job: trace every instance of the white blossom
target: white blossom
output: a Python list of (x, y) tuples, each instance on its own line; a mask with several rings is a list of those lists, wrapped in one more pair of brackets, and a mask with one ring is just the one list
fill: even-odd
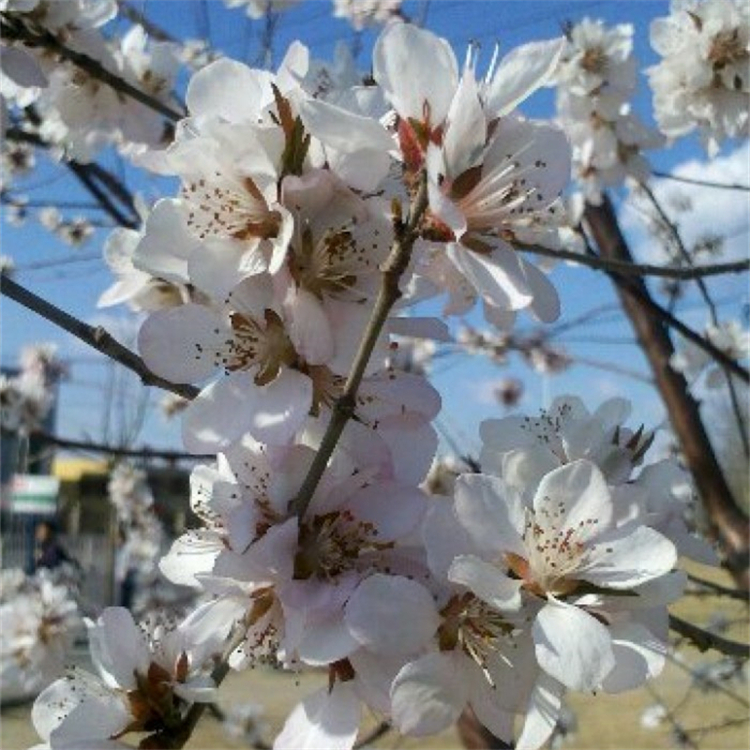
[(651, 44), (663, 60), (647, 70), (654, 97), (654, 112), (662, 132), (671, 137), (680, 137), (697, 128), (709, 153), (713, 156), (727, 138), (748, 137), (750, 98), (750, 79), (748, 72), (750, 45), (750, 10), (742, 0), (673, 0), (669, 16), (653, 20), (650, 30)]

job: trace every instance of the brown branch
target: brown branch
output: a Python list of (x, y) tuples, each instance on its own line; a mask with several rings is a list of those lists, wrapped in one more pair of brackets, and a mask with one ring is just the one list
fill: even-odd
[(648, 264), (642, 264), (624, 260), (583, 254), (578, 252), (559, 249), (553, 249), (532, 245), (522, 245), (514, 242), (513, 246), (515, 250), (541, 256), (570, 261), (596, 269), (617, 273), (622, 275), (639, 277), (650, 276), (682, 280), (691, 280), (718, 275), (740, 273), (750, 270), (750, 260), (745, 260), (681, 268)]
[[(670, 359), (675, 351), (665, 325), (670, 325), (683, 333), (685, 326), (653, 301), (643, 280), (626, 278), (618, 274), (611, 275), (625, 312), (628, 316), (649, 363), (686, 461), (707, 513), (713, 531), (725, 555), (725, 563), (740, 587), (749, 588), (748, 571), (750, 540), (747, 515), (736, 503), (712, 447), (700, 414), (699, 406), (691, 394), (685, 377), (670, 366)], [(612, 203), (606, 197), (601, 206), (586, 205), (585, 219), (603, 257), (627, 262), (631, 260), (630, 250), (620, 229)], [(748, 373), (740, 367), (746, 379)]]
[(733, 641), (701, 628), (678, 617), (670, 614), (669, 619), (669, 625), (672, 630), (691, 641), (697, 647), (699, 651), (704, 652), (710, 649), (717, 651), (727, 656), (740, 659), (750, 659), (750, 645), (741, 642)]
[(89, 325), (62, 310), (23, 287), (5, 275), (0, 275), (0, 293), (6, 296), (61, 328), (95, 349), (129, 369), (138, 375), (144, 385), (153, 386), (172, 392), (187, 399), (192, 399), (199, 393), (199, 389), (191, 385), (173, 383), (157, 376), (148, 369), (142, 359), (129, 349), (121, 344), (103, 328)]
[(7, 41), (19, 41), (31, 47), (42, 47), (55, 53), (62, 59), (70, 62), (96, 79), (106, 84), (118, 92), (131, 98), (172, 121), (178, 121), (184, 116), (159, 100), (144, 92), (108, 70), (97, 60), (85, 54), (68, 48), (55, 36), (47, 30), (32, 31), (22, 23), (14, 22), (10, 17), (3, 15), (0, 30)]
[[(95, 163), (83, 164), (74, 160), (67, 160), (63, 162), (97, 201), (98, 207), (109, 214), (118, 224), (130, 228), (136, 229), (141, 225), (133, 197), (120, 181), (100, 165)], [(32, 144), (40, 148), (49, 148), (51, 144), (41, 138), (37, 133), (29, 132), (17, 127), (6, 129), (5, 136), (8, 140)], [(133, 218), (126, 217), (113, 202), (109, 194), (102, 189), (101, 183), (131, 212)], [(26, 109), (33, 124), (39, 125), (38, 115), (30, 107)]]
[(357, 392), (376, 343), (391, 310), (402, 294), (399, 288), (399, 281), (409, 263), (418, 228), (428, 204), (426, 181), (423, 175), (411, 206), (407, 222), (396, 225), (396, 236), (388, 257), (382, 267), (382, 280), (372, 313), (341, 395), (335, 400), (330, 420), (315, 456), (299, 491), (291, 503), (291, 511), (301, 518), (305, 513), (330, 458), (347, 423), (354, 413)]
[(358, 750), (369, 746), (388, 733), (392, 728), (391, 724), (387, 721), (383, 721), (374, 728), (353, 746), (354, 750)]

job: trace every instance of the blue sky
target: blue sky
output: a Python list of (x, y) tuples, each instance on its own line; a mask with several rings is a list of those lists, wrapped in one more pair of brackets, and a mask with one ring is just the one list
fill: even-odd
[[(444, 412), (440, 422), (453, 437), (474, 451), (478, 447), (477, 427), (482, 418), (504, 414), (491, 395), (496, 380), (509, 376), (519, 377), (527, 386), (522, 409), (535, 412), (553, 395), (570, 392), (583, 395), (591, 407), (610, 395), (623, 394), (635, 401), (636, 418), (653, 426), (664, 417), (651, 386), (597, 368), (579, 365), (556, 377), (546, 378), (532, 372), (512, 354), (508, 368), (499, 369), (480, 357), (446, 358), (436, 363), (434, 381), (444, 398)], [(480, 42), (484, 61), (489, 62), (496, 41), (506, 51), (523, 42), (560, 35), (561, 23), (586, 16), (635, 25), (635, 53), (643, 68), (657, 61), (648, 43), (648, 25), (654, 17), (667, 14), (668, 3), (644, 1), (618, 2), (535, 2), (531, 0), (504, 2), (433, 0), (426, 8), (426, 26), (449, 39), (461, 60), (468, 42)], [(117, 439), (115, 427), (125, 414), (132, 413), (140, 387), (89, 349), (13, 303), (2, 300), (2, 365), (14, 365), (21, 346), (32, 341), (56, 341), (71, 364), (71, 380), (62, 386), (57, 433), (66, 436)], [(96, 311), (96, 299), (112, 280), (99, 255), (108, 230), (102, 228), (85, 248), (72, 251), (32, 221), (21, 229), (2, 224), (2, 252), (14, 257), (19, 269), (16, 279), (73, 314), (91, 322), (102, 323), (125, 337), (135, 329), (134, 318), (123, 308)], [(229, 56), (253, 63), (257, 58), (264, 21), (250, 21), (241, 10), (227, 10), (221, 1), (154, 0), (134, 4), (177, 38), (193, 38), (209, 34), (214, 45)], [(616, 311), (588, 326), (559, 337), (573, 356), (606, 363), (647, 375), (649, 370), (622, 315)], [(337, 40), (354, 40), (349, 25), (330, 16), (331, 4), (325, 0), (308, 0), (279, 18), (273, 53), (277, 64), (289, 42), (299, 38), (311, 48), (314, 57), (331, 60)], [(682, 219), (686, 235), (694, 238), (708, 227), (730, 233), (729, 250), (732, 255), (746, 254), (748, 210), (744, 196), (698, 188), (691, 192), (696, 212)], [(563, 300), (563, 320), (615, 301), (608, 279), (588, 270), (561, 266), (551, 274)], [(35, 201), (89, 199), (67, 172), (40, 158), (40, 169), (16, 187)], [(651, 156), (655, 169), (666, 171), (678, 168), (695, 176), (705, 173), (705, 155), (696, 137), (688, 137)], [(726, 317), (739, 317), (748, 301), (746, 279), (726, 278), (711, 282)], [(153, 412), (148, 417), (136, 443), (179, 448), (179, 428)], [(721, 160), (712, 170), (714, 180), (730, 174), (739, 182), (749, 183), (747, 148), (731, 144), (722, 151)], [(622, 222), (639, 257), (658, 260), (632, 208), (623, 211)], [(170, 189), (166, 183), (125, 168), (123, 172), (130, 186), (151, 201)], [(528, 116), (549, 117), (553, 114), (553, 91), (542, 91), (522, 108)], [(692, 291), (677, 305), (691, 325), (699, 327), (705, 322), (696, 296)], [(643, 76), (633, 105), (640, 116), (651, 124), (650, 93)], [(108, 419), (101, 415), (107, 389), (118, 391), (128, 383), (122, 405), (117, 406)], [(360, 68), (367, 69), (375, 33), (367, 30), (361, 37)], [(78, 257), (78, 262), (47, 268), (28, 268), (34, 264)], [(423, 2), (407, 2), (405, 11), (415, 17), (425, 11)], [(104, 162), (118, 174), (124, 166), (110, 153)], [(656, 186), (666, 201), (676, 189), (674, 183)], [(533, 322), (522, 317), (517, 327), (529, 330)], [(152, 390), (150, 400), (155, 403), (163, 394)], [(476, 316), (468, 321), (481, 324)]]

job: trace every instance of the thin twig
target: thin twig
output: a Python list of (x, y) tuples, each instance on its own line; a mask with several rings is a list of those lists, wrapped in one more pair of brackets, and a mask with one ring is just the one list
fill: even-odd
[(156, 375), (149, 370), (141, 358), (129, 349), (121, 344), (103, 328), (89, 325), (62, 310), (23, 287), (5, 275), (0, 275), (0, 293), (6, 296), (70, 333), (85, 343), (129, 369), (138, 375), (144, 385), (153, 386), (175, 393), (187, 399), (194, 399), (200, 390), (193, 385), (172, 383)]
[(623, 366), (594, 358), (584, 357), (585, 356), (566, 354), (570, 360), (571, 365), (581, 365), (624, 376), (645, 384), (654, 385), (654, 380), (651, 376)]
[[(100, 165), (95, 163), (83, 164), (74, 160), (66, 160), (64, 163), (98, 202), (98, 207), (109, 214), (118, 224), (130, 228), (138, 228), (140, 221), (135, 205), (133, 197), (121, 182)], [(14, 127), (6, 129), (5, 136), (10, 141), (29, 143), (41, 148), (49, 148), (51, 144), (41, 138), (38, 134)], [(99, 183), (103, 184), (124, 206), (128, 208), (133, 218), (126, 217), (114, 203)], [(33, 124), (39, 125), (38, 116), (28, 107), (27, 111)]]
[(151, 96), (108, 70), (96, 59), (67, 47), (60, 40), (47, 30), (33, 31), (21, 23), (14, 23), (8, 16), (3, 16), (1, 28), (2, 34), (8, 41), (20, 41), (31, 47), (42, 47), (56, 53), (61, 58), (70, 62), (96, 79), (106, 84), (115, 90), (135, 100), (172, 121), (180, 121), (184, 116), (159, 100)]
[[(716, 361), (736, 375), (746, 383), (750, 383), (750, 373), (722, 350), (715, 346), (707, 339), (691, 329), (666, 309), (654, 301), (644, 288), (639, 285), (643, 283), (636, 275), (632, 278), (617, 271), (600, 266), (591, 266), (603, 268), (613, 281), (623, 287), (663, 323), (677, 331), (685, 338), (707, 353)], [(582, 256), (576, 252), (572, 255), (585, 258), (587, 264), (596, 263), (603, 261), (607, 264), (613, 264), (633, 268), (638, 268), (639, 264), (609, 258), (605, 259), (594, 252), (587, 240), (587, 254)], [(558, 251), (541, 248), (544, 254), (551, 254)], [(743, 261), (747, 266), (750, 261)]]
[(158, 41), (181, 43), (178, 39), (170, 34), (162, 28), (154, 23), (149, 19), (140, 11), (128, 3), (121, 0), (118, 2), (120, 14), (132, 22), (140, 26), (154, 39)]
[(132, 229), (137, 229), (139, 225), (138, 222), (126, 216), (112, 201), (109, 196), (92, 177), (90, 171), (85, 166), (73, 161), (66, 161), (65, 165), (76, 177), (81, 183), (97, 200), (105, 211), (121, 226)]
[(750, 592), (743, 590), (727, 587), (709, 580), (704, 579), (689, 573), (687, 575), (688, 580), (712, 591), (717, 595), (723, 596), (744, 601), (750, 601)]
[(654, 170), (652, 174), (657, 177), (683, 183), (719, 189), (736, 190), (746, 191), (750, 192), (750, 186), (739, 184), (718, 183), (711, 181), (689, 178)]
[(291, 503), (291, 509), (299, 518), (303, 517), (330, 458), (347, 423), (354, 414), (358, 389), (379, 336), (393, 306), (401, 296), (399, 281), (410, 261), (412, 248), (417, 235), (417, 230), (428, 204), (426, 182), (423, 177), (411, 206), (407, 222), (396, 227), (396, 238), (382, 269), (382, 280), (372, 313), (341, 395), (335, 400), (330, 420), (315, 456), (299, 491)]
[(590, 255), (568, 250), (546, 248), (541, 246), (513, 244), (517, 251), (563, 260), (571, 261), (597, 269), (620, 274), (626, 276), (651, 276), (683, 280), (687, 280), (725, 274), (741, 273), (750, 270), (750, 260), (745, 260), (697, 266), (689, 268), (679, 268), (647, 264), (634, 263), (604, 258), (597, 255)]
[(669, 625), (671, 629), (689, 640), (702, 652), (712, 649), (732, 658), (750, 659), (750, 645), (728, 639), (701, 628), (678, 617), (670, 614), (669, 619)]
[(182, 459), (199, 460), (215, 459), (215, 454), (199, 455), (170, 450), (153, 449), (146, 447), (135, 449), (124, 448), (108, 444), (60, 437), (48, 433), (40, 432), (35, 434), (39, 440), (57, 447), (97, 453), (102, 453), (114, 456), (161, 459), (169, 461), (174, 461)]
[[(639, 187), (649, 200), (651, 204), (670, 233), (681, 256), (688, 267), (696, 268), (692, 258), (685, 245), (677, 225), (669, 217), (654, 193), (647, 184), (640, 182)], [(731, 407), (733, 411), (744, 453), (746, 458), (750, 457), (750, 440), (748, 436), (735, 384), (730, 373), (725, 366), (722, 370), (729, 390)], [(717, 327), (719, 323), (718, 312), (704, 279), (697, 276), (694, 280), (707, 307), (712, 324)]]
[(732, 700), (747, 708), (750, 708), (750, 702), (745, 697), (735, 693), (720, 682), (704, 673), (698, 676), (690, 665), (686, 664), (683, 659), (675, 657), (672, 653), (667, 652), (666, 658), (677, 667), (681, 669), (688, 674), (694, 679), (698, 679), (703, 683), (710, 685), (714, 689), (722, 693)]

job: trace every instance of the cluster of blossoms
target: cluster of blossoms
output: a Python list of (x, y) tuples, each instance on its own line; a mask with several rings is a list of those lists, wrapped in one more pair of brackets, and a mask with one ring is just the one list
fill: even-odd
[(41, 225), (56, 235), (65, 243), (74, 247), (78, 247), (88, 242), (94, 233), (94, 227), (90, 220), (81, 216), (68, 219), (63, 218), (58, 209), (54, 207), (48, 207), (38, 212), (38, 217)]
[[(545, 374), (555, 374), (563, 371), (569, 367), (572, 360), (562, 347), (551, 344), (543, 332), (526, 335), (520, 335), (509, 332), (496, 332), (488, 329), (479, 330), (465, 325), (458, 332), (456, 340), (461, 346), (463, 351), (470, 354), (486, 356), (496, 365), (506, 365), (510, 352), (518, 352), (524, 360), (534, 371)], [(518, 389), (511, 384), (508, 391), (511, 395)]]
[(453, 497), (427, 497), (401, 480), (397, 468), (357, 458), (354, 447), (337, 450), (302, 520), (289, 509), (291, 498), (315, 453), (309, 445), (296, 444), (276, 452), (249, 439), (219, 455), (218, 464), (198, 467), (192, 477), (192, 507), (206, 525), (178, 539), (160, 567), (176, 583), (198, 586), (235, 605), (238, 618), (250, 608), (248, 635), (229, 663), (236, 668), (268, 658), (288, 667), (328, 666), (331, 686), (310, 696), (291, 714), (274, 747), (298, 747), (302, 737), (312, 737), (310, 746), (350, 747), (356, 736), (362, 702), (391, 720), (401, 733), (420, 736), (447, 729), (467, 704), (499, 737), (512, 738), (514, 714), (527, 716), (518, 747), (539, 747), (555, 728), (564, 690), (618, 692), (638, 686), (661, 671), (667, 646), (665, 605), (681, 594), (684, 576), (673, 571), (678, 552), (707, 563), (715, 560), (711, 549), (685, 527), (684, 515), (689, 485), (672, 461), (657, 462), (636, 473), (654, 436), (625, 427), (629, 406), (615, 399), (589, 414), (579, 400), (566, 397), (537, 418), (512, 417), (483, 423), (481, 471), (431, 485), (453, 491)]
[[(675, 370), (684, 374), (692, 383), (705, 373), (705, 386), (710, 389), (721, 388), (727, 384), (727, 379), (720, 365), (705, 351), (688, 341), (680, 338), (678, 350), (670, 358), (670, 366)], [(741, 361), (750, 357), (750, 332), (743, 329), (738, 321), (730, 320), (716, 324), (708, 324), (705, 329), (705, 338), (718, 349), (734, 360)]]
[(144, 471), (126, 463), (118, 463), (112, 471), (108, 485), (109, 497), (117, 516), (119, 542), (116, 577), (120, 580), (124, 580), (128, 574), (137, 576), (143, 582), (153, 579), (155, 563), (162, 549), (164, 532), (161, 524), (154, 510), (154, 498), (146, 480), (146, 475)]
[(49, 344), (41, 344), (24, 348), (21, 353), (19, 371), (17, 375), (11, 376), (0, 375), (0, 425), (4, 432), (17, 433), (27, 435), (40, 428), (51, 409), (55, 398), (55, 386), (66, 373), (65, 367), (56, 357), (56, 346)]
[(82, 626), (76, 601), (71, 597), (69, 586), (45, 569), (33, 576), (27, 576), (19, 569), (3, 569), (0, 579), (0, 693), (4, 701), (25, 698), (35, 694), (62, 673), (66, 657), (78, 631)]
[[(382, 24), (400, 15), (402, 0), (333, 0), (333, 15), (338, 18), (343, 18), (349, 21), (355, 30), (360, 30), (368, 26)], [(244, 8), (247, 14), (251, 19), (258, 20), (269, 14), (280, 13), (298, 5), (301, 0), (224, 0), (225, 5), (230, 8)]]
[(42, 749), (80, 750), (85, 747), (112, 750), (129, 747), (115, 739), (126, 732), (154, 732), (153, 742), (140, 747), (162, 747), (157, 730), (177, 727), (193, 703), (212, 702), (217, 691), (209, 673), (215, 656), (219, 654), (232, 622), (227, 622), (227, 609), (220, 604), (208, 603), (201, 606), (179, 623), (157, 619), (136, 625), (127, 609), (116, 607), (106, 608), (96, 622), (86, 620), (92, 661), (98, 675), (75, 668), (43, 690), (35, 702), (32, 712), (33, 725), (45, 744), (35, 747)]
[[(126, 153), (159, 144), (165, 135), (161, 116), (145, 105), (119, 93), (72, 63), (59, 60), (47, 41), (49, 36), (74, 52), (85, 55), (110, 73), (168, 106), (175, 104), (171, 91), (181, 60), (179, 46), (169, 42), (149, 42), (143, 29), (136, 25), (121, 39), (105, 37), (99, 29), (117, 14), (116, 0), (58, 0), (52, 3), (35, 0), (3, 0), (1, 5), (4, 37), (2, 93), (6, 100), (20, 107), (34, 106), (38, 123), (36, 129), (43, 140), (55, 146), (68, 157), (83, 162), (91, 161), (104, 146), (114, 144)], [(29, 37), (37, 41), (35, 46), (28, 43)]]
[[(707, 561), (712, 554), (683, 522), (685, 478), (669, 461), (641, 468), (653, 435), (624, 426), (629, 406), (617, 399), (590, 413), (575, 398), (559, 401), (538, 417), (485, 422), (480, 463), (443, 484), (452, 494), (430, 497), (422, 487), (438, 446), (432, 424), (441, 401), (424, 376), (425, 357), (393, 338), (450, 339), (443, 321), (404, 315), (411, 303), (443, 295), (445, 316), (464, 314), (480, 303), (487, 323), (508, 330), (521, 310), (546, 323), (559, 316), (559, 299), (544, 270), (522, 259), (523, 245), (564, 246), (570, 235), (560, 197), (570, 175), (570, 148), (560, 128), (524, 118), (515, 108), (554, 75), (564, 40), (542, 41), (513, 50), (478, 80), (473, 53), (461, 70), (447, 42), (408, 24), (393, 22), (376, 40), (371, 86), (334, 81), (322, 91), (305, 47), (295, 42), (275, 74), (228, 60), (215, 61), (193, 75), (186, 92), (187, 113), (168, 148), (143, 150), (136, 163), (180, 181), (179, 195), (156, 202), (141, 231), (117, 230), (106, 254), (119, 279), (102, 300), (151, 310), (139, 332), (139, 351), (150, 370), (171, 382), (200, 386), (183, 416), (183, 440), (189, 452), (217, 455), (191, 474), (191, 507), (203, 524), (177, 539), (159, 565), (165, 577), (211, 598), (179, 625), (140, 631), (125, 610), (108, 609), (90, 629), (91, 653), (100, 677), (77, 672), (45, 689), (33, 709), (34, 724), (49, 748), (120, 747), (125, 733), (148, 733), (139, 746), (174, 745), (194, 702), (213, 700), (215, 686), (208, 669), (238, 622), (221, 664), (238, 671), (262, 660), (289, 669), (327, 669), (329, 683), (295, 707), (274, 744), (276, 750), (323, 747), (347, 750), (355, 744), (363, 706), (387, 718), (401, 733), (421, 737), (448, 728), (468, 706), (494, 734), (512, 741), (517, 716), (523, 719), (516, 748), (533, 750), (549, 739), (562, 715), (565, 690), (616, 693), (639, 686), (659, 673), (666, 657), (667, 604), (680, 595), (685, 577), (674, 569), (679, 552)], [(138, 476), (123, 469), (113, 479), (113, 495), (137, 495)], [(334, 432), (344, 408), (353, 416)]]
[(333, 0), (334, 8), (333, 16), (347, 19), (357, 31), (369, 26), (383, 24), (400, 15), (402, 0)]
[(710, 155), (714, 155), (726, 139), (747, 136), (750, 130), (750, 10), (744, 0), (672, 0), (670, 16), (652, 21), (650, 32), (651, 45), (663, 60), (646, 71), (652, 88), (655, 117), (662, 132), (671, 137), (679, 137), (697, 128)]
[(636, 88), (636, 62), (632, 55), (633, 26), (626, 23), (607, 29), (603, 22), (585, 19), (570, 28), (567, 34), (568, 39), (556, 76), (558, 117), (570, 139), (573, 150), (573, 174), (586, 200), (595, 204), (601, 203), (602, 189), (621, 184), (627, 175), (644, 182), (651, 172), (641, 151), (662, 146), (665, 140), (659, 133), (646, 127), (631, 110), (630, 101)]
[[(522, 119), (510, 110), (547, 79), (559, 55), (559, 41), (530, 45), (510, 55), (481, 83), (467, 66), (460, 77), (453, 53), (436, 37), (404, 24), (394, 24), (383, 33), (376, 48), (374, 77), (379, 86), (332, 89), (315, 99), (307, 90), (308, 52), (301, 44), (293, 45), (275, 76), (225, 59), (208, 66), (192, 77), (186, 99), (190, 115), (167, 150), (143, 155), (141, 163), (161, 173), (178, 175), (183, 186), (179, 198), (157, 201), (131, 254), (107, 252), (137, 273), (190, 291), (190, 301), (152, 314), (140, 331), (139, 347), (149, 369), (174, 382), (209, 382), (184, 414), (184, 438), (189, 451), (215, 451), (249, 433), (257, 440), (276, 445), (289, 442), (307, 419), (323, 416), (340, 393), (375, 301), (382, 265), (395, 238), (393, 204), (379, 196), (384, 189), (416, 197), (419, 173), (426, 173), (428, 188), (408, 279), (401, 285), (413, 300), (448, 292), (447, 313), (463, 314), (481, 298), (488, 320), (508, 325), (517, 310), (528, 309), (542, 320), (553, 320), (560, 310), (556, 292), (542, 271), (521, 259), (509, 242), (556, 244), (564, 218), (559, 198), (570, 168), (563, 133), (547, 125)], [(426, 382), (388, 366), (388, 335), (382, 335), (358, 398), (360, 422), (379, 434), (407, 421), (414, 430), (430, 421), (436, 400)], [(392, 318), (389, 333), (446, 338), (444, 326), (412, 318)], [(442, 66), (440, 77), (420, 79), (422, 60)], [(390, 169), (400, 161), (405, 181), (394, 186)], [(240, 100), (225, 93), (237, 89), (255, 93)], [(407, 83), (405, 65), (418, 83)], [(524, 61), (535, 61), (522, 76)]]

